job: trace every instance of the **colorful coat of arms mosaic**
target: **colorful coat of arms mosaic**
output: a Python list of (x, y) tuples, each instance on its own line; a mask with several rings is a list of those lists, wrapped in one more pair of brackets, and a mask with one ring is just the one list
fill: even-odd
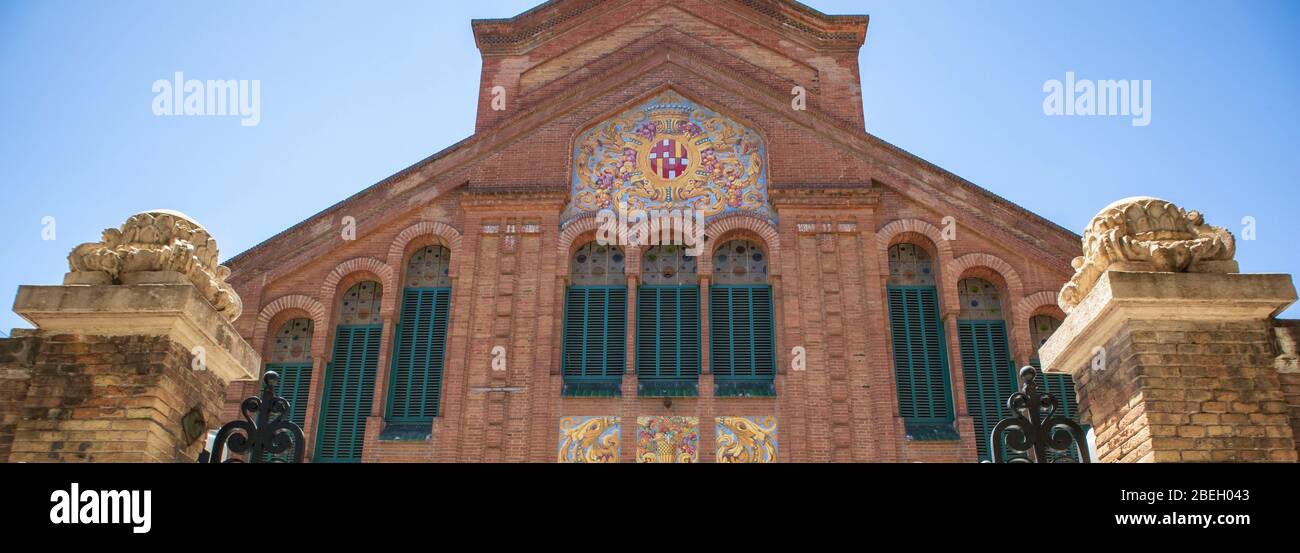
[(559, 463), (615, 463), (619, 462), (621, 425), (619, 417), (586, 417), (575, 416), (560, 418), (558, 458)]
[(655, 416), (638, 418), (638, 440), (637, 463), (694, 463), (698, 461), (699, 435), (698, 431), (699, 419), (695, 417), (676, 417)]
[(774, 221), (775, 215), (768, 201), (764, 144), (757, 133), (713, 111), (695, 104), (672, 91), (667, 91), (582, 133), (576, 141), (571, 201), (565, 213), (565, 221), (605, 209), (652, 210), (693, 209), (702, 212), (706, 220), (735, 212), (746, 212)]
[(777, 422), (775, 417), (766, 417), (717, 417), (716, 422), (716, 437), (717, 443), (716, 462), (721, 463), (776, 463), (778, 450), (777, 431)]

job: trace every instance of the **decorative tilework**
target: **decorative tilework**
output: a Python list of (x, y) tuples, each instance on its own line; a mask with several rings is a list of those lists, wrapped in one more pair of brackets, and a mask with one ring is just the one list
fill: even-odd
[(694, 463), (698, 461), (699, 434), (698, 429), (699, 421), (698, 417), (676, 417), (655, 416), (638, 418), (638, 440), (637, 463)]
[(713, 111), (695, 104), (673, 91), (667, 91), (582, 133), (575, 143), (571, 201), (564, 214), (564, 222), (605, 209), (616, 209), (625, 204), (628, 210), (692, 209), (702, 212), (706, 220), (742, 211), (774, 222), (775, 214), (768, 201), (764, 143), (757, 133)]
[(717, 417), (716, 422), (716, 432), (717, 442), (716, 459), (718, 463), (776, 463), (778, 452), (777, 427), (776, 417), (769, 416), (763, 417)]
[(560, 418), (559, 440), (557, 462), (562, 463), (615, 463), (619, 462), (621, 425), (620, 417), (573, 416)]

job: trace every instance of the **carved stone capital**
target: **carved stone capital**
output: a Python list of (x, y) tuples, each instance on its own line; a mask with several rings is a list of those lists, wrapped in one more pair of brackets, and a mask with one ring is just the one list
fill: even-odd
[(217, 243), (203, 227), (184, 214), (168, 210), (153, 210), (134, 215), (119, 227), (104, 230), (100, 242), (82, 244), (73, 249), (68, 258), (70, 270), (64, 284), (131, 284), (188, 282), (194, 285), (202, 296), (227, 320), (235, 320), (242, 313), (242, 301), (226, 280), (231, 270), (219, 264)]
[(1149, 197), (1134, 197), (1118, 201), (1105, 208), (1091, 220), (1082, 237), (1083, 255), (1072, 260), (1075, 273), (1059, 294), (1058, 305), (1069, 314), (1093, 288), (1102, 274), (1111, 270), (1135, 272), (1200, 273), (1231, 273), (1239, 270), (1234, 259), (1236, 244), (1231, 233), (1224, 228), (1207, 225), (1199, 212), (1185, 210), (1167, 201)]

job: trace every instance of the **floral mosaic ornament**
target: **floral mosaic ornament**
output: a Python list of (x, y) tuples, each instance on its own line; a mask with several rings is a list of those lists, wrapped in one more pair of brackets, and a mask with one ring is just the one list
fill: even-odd
[(716, 433), (717, 439), (716, 462), (721, 463), (776, 463), (778, 448), (776, 418), (771, 416), (764, 417), (717, 417), (716, 422)]
[(621, 422), (619, 417), (590, 417), (574, 416), (560, 418), (560, 433), (557, 462), (562, 463), (615, 463), (619, 462)]
[(605, 209), (616, 210), (625, 205), (628, 210), (692, 209), (703, 213), (706, 220), (726, 214), (744, 211), (774, 222), (775, 215), (768, 201), (764, 143), (757, 133), (713, 111), (695, 104), (670, 90), (589, 129), (578, 137), (575, 146), (571, 201), (564, 214), (564, 222)]
[(637, 463), (694, 463), (698, 462), (699, 422), (698, 417), (677, 417), (656, 416), (638, 418), (638, 440)]

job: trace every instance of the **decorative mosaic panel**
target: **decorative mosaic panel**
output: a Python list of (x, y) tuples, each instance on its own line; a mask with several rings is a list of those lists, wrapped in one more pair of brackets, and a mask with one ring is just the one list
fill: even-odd
[(676, 417), (655, 416), (638, 418), (638, 440), (637, 463), (696, 463), (698, 459), (699, 434), (698, 429), (699, 421), (698, 417)]
[(991, 283), (985, 280), (977, 278), (968, 278), (958, 281), (958, 288), (960, 309), (958, 318), (968, 320), (1003, 320), (1003, 313), (997, 288)]
[(763, 417), (717, 417), (716, 422), (716, 436), (717, 442), (716, 459), (717, 463), (776, 463), (778, 453), (777, 422), (775, 416)]
[(769, 220), (776, 218), (768, 201), (764, 143), (757, 133), (713, 111), (698, 105), (672, 91), (667, 91), (580, 134), (575, 144), (571, 202), (564, 214), (564, 222), (604, 209), (618, 209), (622, 203), (630, 210), (647, 210), (691, 208), (703, 212), (706, 220), (735, 212), (747, 212)]
[(573, 416), (560, 418), (559, 440), (557, 462), (562, 463), (615, 463), (619, 462), (621, 422), (619, 417)]
[(698, 283), (697, 262), (697, 257), (687, 255), (688, 249), (682, 246), (669, 245), (651, 247), (642, 254), (642, 282), (647, 285), (694, 285)]
[(450, 259), (450, 250), (441, 246), (428, 246), (415, 252), (409, 260), (405, 276), (405, 288), (449, 288), (451, 284), (449, 275)]
[(607, 286), (626, 285), (627, 279), (624, 271), (625, 259), (623, 251), (615, 246), (601, 245), (595, 242), (589, 242), (578, 249), (572, 260), (571, 269), (571, 284), (578, 286)]
[(311, 319), (303, 318), (297, 318), (285, 322), (276, 333), (267, 363), (311, 363), (310, 347), (313, 336), (313, 323)]
[(895, 244), (888, 249), (889, 275), (888, 284), (898, 286), (934, 286), (936, 282), (933, 269), (933, 264), (930, 254), (924, 248), (911, 244)]
[(343, 295), (340, 306), (339, 325), (372, 325), (381, 323), (380, 311), (382, 295), (382, 285), (372, 281), (365, 281), (357, 284), (348, 289)]
[(757, 244), (748, 240), (732, 240), (718, 247), (714, 254), (713, 261), (713, 272), (716, 284), (767, 284), (768, 274), (768, 262), (765, 254)]

